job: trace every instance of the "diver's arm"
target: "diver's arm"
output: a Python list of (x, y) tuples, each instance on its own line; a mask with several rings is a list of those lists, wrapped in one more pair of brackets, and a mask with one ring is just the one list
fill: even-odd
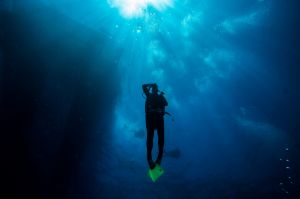
[(168, 106), (168, 103), (165, 97), (163, 95), (163, 98), (164, 106)]
[(149, 94), (150, 87), (154, 84), (144, 84), (142, 85), (143, 91), (147, 97)]

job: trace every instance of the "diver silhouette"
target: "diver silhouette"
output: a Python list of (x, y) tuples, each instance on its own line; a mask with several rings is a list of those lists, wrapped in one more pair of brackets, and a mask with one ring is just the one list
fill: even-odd
[[(146, 96), (145, 109), (146, 118), (147, 140), (147, 159), (150, 169), (153, 169), (155, 166), (155, 164), (161, 164), (163, 154), (164, 144), (164, 115), (166, 114), (165, 110), (165, 106), (169, 105), (168, 104), (168, 103), (164, 96), (163, 97), (164, 93), (162, 92), (159, 93), (157, 84), (143, 84), (142, 88)], [(152, 157), (152, 153), (154, 133), (155, 130), (157, 130), (158, 138), (158, 144), (159, 152), (157, 158), (155, 162), (153, 162)], [(151, 93), (150, 91), (151, 88)]]

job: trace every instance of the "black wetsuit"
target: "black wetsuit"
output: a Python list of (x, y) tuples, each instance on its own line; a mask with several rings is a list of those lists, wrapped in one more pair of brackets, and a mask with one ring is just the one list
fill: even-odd
[(165, 98), (162, 94), (154, 93), (150, 93), (149, 90), (146, 85), (143, 85), (143, 90), (147, 97), (145, 105), (146, 120), (147, 136), (147, 160), (150, 168), (153, 167), (152, 152), (153, 145), (154, 131), (157, 130), (158, 136), (158, 140), (159, 152), (156, 161), (157, 164), (161, 164), (162, 156), (163, 156), (164, 140), (164, 120), (165, 108), (168, 104)]

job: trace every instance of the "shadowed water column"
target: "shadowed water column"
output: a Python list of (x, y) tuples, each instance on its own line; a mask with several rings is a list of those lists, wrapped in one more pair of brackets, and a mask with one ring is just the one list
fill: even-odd
[(3, 164), (5, 172), (1, 178), (5, 181), (4, 195), (8, 195), (12, 198), (98, 198), (97, 194), (99, 190), (95, 177), (97, 170), (97, 163), (101, 161), (103, 149), (109, 136), (111, 126), (113, 109), (118, 88), (117, 73), (114, 69), (116, 57), (107, 43), (110, 40), (98, 32), (88, 28), (51, 8), (40, 6), (32, 7), (20, 6), (17, 10), (1, 12), (1, 48), (3, 48), (3, 68), (1, 65), (1, 132), (3, 136), (1, 140), (1, 149)]

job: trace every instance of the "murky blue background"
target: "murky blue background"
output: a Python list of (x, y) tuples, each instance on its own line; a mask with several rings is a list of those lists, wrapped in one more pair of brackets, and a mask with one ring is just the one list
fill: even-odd
[[(138, 1), (128, 0), (52, 0), (1, 0), (0, 5), (0, 53), (1, 179), (4, 183), (3, 196), (8, 194), (9, 198), (132, 198), (249, 199), (259, 198), (288, 199), (299, 198), (299, 124), (300, 112), (299, 79), (300, 25), (299, 2), (290, 0), (177, 0), (145, 1), (135, 14), (131, 8)], [(173, 117), (165, 116), (165, 155), (162, 163), (165, 173), (155, 184), (147, 177), (145, 117), (141, 84), (157, 82), (169, 103), (167, 110)], [(158, 149), (154, 144), (154, 156)]]

